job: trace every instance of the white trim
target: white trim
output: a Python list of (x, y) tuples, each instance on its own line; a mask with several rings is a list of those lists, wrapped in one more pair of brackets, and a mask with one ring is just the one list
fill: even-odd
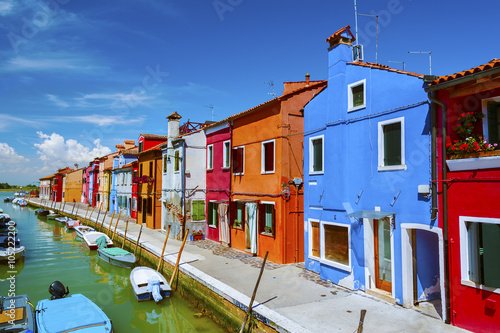
[[(378, 171), (384, 171), (405, 170), (408, 168), (405, 164), (405, 124), (404, 117), (399, 117), (392, 119), (378, 122)], [(401, 123), (401, 165), (384, 166), (384, 142), (383, 127), (387, 125), (393, 124), (399, 122)]]
[(213, 144), (209, 144), (208, 146), (207, 144), (207, 159), (206, 170), (213, 170), (214, 154)]
[[(402, 256), (402, 282), (403, 302), (403, 306), (408, 307), (412, 307), (414, 303), (413, 292), (413, 272), (412, 253), (413, 249), (411, 247), (410, 232), (413, 230), (421, 230), (434, 233), (438, 236), (438, 246), (439, 250), (438, 253), (439, 269), (440, 291), (441, 302), (444, 304), (446, 299), (444, 281), (445, 283), (444, 272), (445, 268), (444, 257), (444, 245), (443, 232), (441, 228), (433, 227), (424, 224), (412, 223), (401, 223), (401, 240), (402, 248), (401, 246)], [(442, 320), (446, 322), (447, 316), (444, 305), (442, 306), (441, 315)]]
[(214, 133), (218, 131), (229, 127), (229, 123), (227, 122), (223, 123), (222, 123), (214, 127), (212, 127), (208, 129), (204, 129), (206, 135), (209, 135)]
[(232, 150), (237, 149), (243, 149), (243, 155), (242, 153), (243, 159), (242, 164), (243, 164), (242, 168), (242, 172), (240, 173), (233, 172), (233, 175), (244, 175), (245, 169), (245, 146), (235, 146), (237, 147), (233, 147)]
[[(275, 162), (276, 158), (275, 151), (276, 150), (275, 139), (271, 139), (273, 140), (262, 141), (261, 144), (261, 174), (271, 174), (275, 172)], [(265, 160), (266, 156), (265, 152), (264, 145), (272, 142), (273, 144), (273, 166), (272, 171), (265, 171)]]
[(260, 201), (260, 204), (269, 204), (276, 205), (276, 202), (266, 201)]
[[(348, 92), (348, 110), (346, 111), (350, 112), (366, 108), (366, 99), (367, 101), (366, 94), (366, 79), (362, 79), (362, 80), (352, 83), (347, 86)], [(359, 106), (353, 107), (353, 100), (352, 89), (358, 86), (363, 84), (363, 100), (364, 104)]]
[[(222, 142), (223, 152), (223, 158), (222, 169), (229, 169), (231, 165), (231, 141), (229, 140), (227, 140)], [(226, 155), (226, 144), (227, 144), (229, 149), (228, 150)], [(227, 162), (227, 167), (226, 164), (226, 160)]]
[[(341, 270), (351, 273), (352, 272), (351, 263), (351, 256), (352, 258), (351, 249), (351, 239), (350, 224), (345, 224), (333, 222), (324, 221), (320, 221), (320, 257), (319, 261), (323, 264), (334, 267)], [(348, 258), (349, 262), (348, 265), (343, 264), (339, 263), (329, 260), (325, 259), (325, 235), (324, 226), (327, 225), (332, 225), (347, 228), (348, 232)]]
[(495, 102), (499, 103), (500, 101), (500, 96), (490, 98), (481, 100), (482, 108), (482, 113), (483, 113), (485, 117), (484, 117), (482, 122), (483, 130), (483, 137), (489, 139), (488, 119), (487, 104), (487, 103), (492, 101)]
[[(324, 164), (325, 158), (324, 149), (325, 145), (324, 134), (317, 136), (309, 138), (309, 174), (311, 175), (320, 174), (324, 174)], [(313, 151), (314, 153), (313, 146), (313, 141), (320, 139), (321, 139), (322, 147), (322, 153), (321, 151), (322, 157), (322, 163), (321, 170), (319, 171), (315, 171), (313, 170), (314, 160)]]
[(460, 216), (459, 219), (460, 247), (460, 264), (461, 270), (460, 274), (461, 278), (461, 284), (467, 286), (472, 287), (483, 290), (487, 290), (496, 294), (500, 294), (500, 288), (488, 287), (469, 280), (468, 274), (469, 266), (469, 255), (468, 250), (469, 246), (468, 241), (468, 235), (467, 231), (466, 222), (481, 223), (500, 224), (500, 219), (496, 218), (484, 218), (478, 217)]
[(319, 224), (320, 232), (319, 238), (320, 250), (320, 257), (321, 255), (321, 223), (319, 219), (315, 219), (309, 218), (308, 221), (308, 241), (309, 239), (308, 248), (308, 258), (312, 260), (319, 261), (320, 261), (321, 258), (312, 255), (312, 228), (311, 223), (314, 222)]

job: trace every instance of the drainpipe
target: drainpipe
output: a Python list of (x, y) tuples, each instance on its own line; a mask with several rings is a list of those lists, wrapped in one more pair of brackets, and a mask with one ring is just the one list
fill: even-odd
[[(447, 134), (446, 125), (447, 125), (446, 120), (447, 108), (446, 104), (436, 98), (435, 92), (428, 92), (428, 97), (430, 101), (438, 105), (441, 107), (441, 137), (442, 135), (441, 150), (442, 176), (442, 203), (443, 207), (442, 212), (443, 219), (444, 253), (444, 259), (445, 265), (444, 269), (445, 275), (445, 299), (446, 323), (450, 325), (451, 315), (450, 309), (451, 305), (450, 289), (449, 282), (450, 270), (449, 263), (450, 265), (449, 254), (448, 224), (447, 217), (448, 219), (447, 204), (447, 188), (448, 190), (447, 177), (446, 152), (446, 138)], [(434, 123), (432, 135), (436, 137), (435, 128)], [(433, 110), (437, 109), (434, 104), (433, 104)], [(433, 117), (433, 121), (436, 120), (437, 117)], [(436, 168), (434, 163), (432, 169)], [(435, 188), (433, 184), (433, 190)]]
[(186, 187), (185, 172), (186, 162), (185, 164), (186, 158), (186, 151), (185, 142), (183, 138), (180, 142), (182, 146), (181, 173), (181, 178), (182, 200), (182, 211), (183, 221), (181, 229), (182, 231), (181, 237), (184, 237), (185, 232), (186, 228), (186, 216), (185, 211), (186, 213), (185, 204), (185, 195)]

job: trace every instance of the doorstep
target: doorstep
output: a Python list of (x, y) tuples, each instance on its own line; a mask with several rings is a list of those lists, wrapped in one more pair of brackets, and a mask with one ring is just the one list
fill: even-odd
[(391, 296), (391, 293), (381, 289), (373, 288), (375, 289), (367, 289), (366, 292), (369, 295), (380, 299), (391, 304), (396, 304), (396, 300)]

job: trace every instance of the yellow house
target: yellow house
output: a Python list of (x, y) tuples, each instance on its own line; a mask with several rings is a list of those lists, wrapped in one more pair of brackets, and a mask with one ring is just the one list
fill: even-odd
[(83, 168), (81, 168), (66, 174), (64, 178), (64, 187), (63, 192), (64, 192), (63, 196), (65, 202), (80, 202), (82, 194), (82, 188)]

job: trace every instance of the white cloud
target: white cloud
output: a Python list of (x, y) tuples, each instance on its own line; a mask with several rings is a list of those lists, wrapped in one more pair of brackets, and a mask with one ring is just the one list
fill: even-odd
[(28, 126), (36, 128), (40, 128), (40, 123), (36, 121), (30, 120), (20, 117), (11, 116), (6, 114), (0, 114), (0, 132), (5, 132), (11, 130), (17, 126)]
[(53, 102), (57, 105), (65, 108), (69, 107), (69, 104), (62, 100), (57, 97), (57, 96), (49, 94), (46, 94), (49, 100)]
[(103, 73), (101, 72), (107, 68), (100, 66), (94, 65), (91, 60), (84, 57), (75, 57), (74, 55), (63, 52), (57, 53), (48, 53), (40, 54), (28, 57), (22, 56), (18, 56), (8, 59), (0, 69), (11, 72), (34, 71), (75, 71), (87, 73)]
[(0, 0), (0, 16), (6, 16), (12, 13), (15, 5), (14, 0)]
[(16, 153), (14, 148), (9, 146), (7, 143), (1, 143), (0, 141), (0, 163), (3, 164), (17, 164), (23, 162), (28, 162), (29, 160), (22, 156)]
[(112, 152), (110, 148), (101, 145), (99, 138), (93, 142), (94, 146), (89, 148), (89, 147), (83, 145), (76, 140), (72, 139), (65, 140), (64, 137), (56, 133), (48, 135), (40, 131), (36, 133), (43, 142), (34, 144), (40, 159), (44, 162), (44, 166), (49, 168), (46, 170), (54, 170), (68, 166), (72, 167), (76, 163), (83, 165), (91, 161), (95, 158), (110, 154)]

